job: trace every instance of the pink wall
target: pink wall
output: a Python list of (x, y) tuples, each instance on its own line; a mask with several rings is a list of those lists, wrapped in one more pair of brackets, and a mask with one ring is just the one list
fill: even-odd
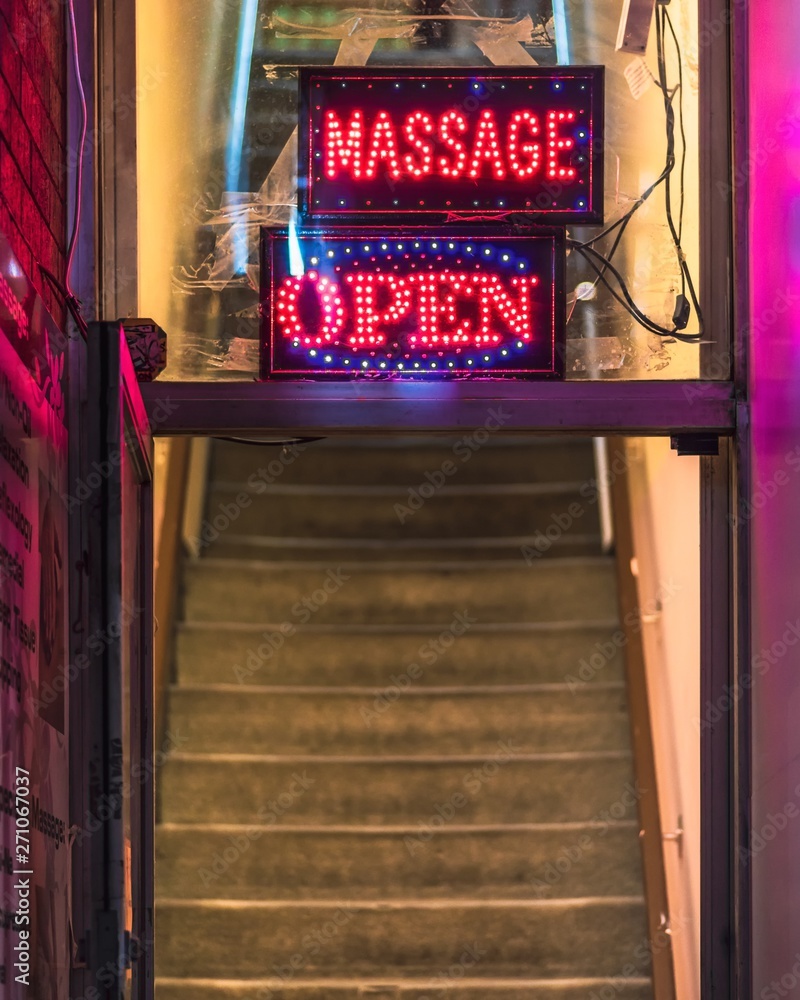
[(753, 506), (742, 513), (750, 519), (753, 537), (754, 687), (753, 696), (753, 837), (747, 862), (751, 866), (754, 896), (754, 996), (761, 1000), (800, 995), (800, 59), (800, 7), (795, 0), (775, 0), (771, 4), (748, 3), (750, 61), (749, 160), (743, 167), (750, 180), (750, 279), (751, 283), (750, 348), (753, 446)]

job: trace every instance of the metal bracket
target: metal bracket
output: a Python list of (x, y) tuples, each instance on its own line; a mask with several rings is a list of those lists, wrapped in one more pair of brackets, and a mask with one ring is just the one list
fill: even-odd
[(679, 456), (719, 456), (719, 436), (714, 433), (682, 433), (670, 436), (671, 448), (677, 452)]

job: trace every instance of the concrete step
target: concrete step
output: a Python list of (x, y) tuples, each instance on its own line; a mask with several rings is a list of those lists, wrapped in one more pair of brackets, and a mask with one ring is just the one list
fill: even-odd
[(512, 733), (523, 752), (623, 750), (629, 746), (628, 719), (622, 685), (587, 685), (570, 691), (569, 686), (500, 688), (495, 686), (460, 689), (416, 688), (417, 679), (427, 668), (447, 676), (447, 652), (430, 668), (423, 664), (386, 678), (384, 687), (377, 689), (339, 687), (313, 690), (225, 685), (171, 689), (169, 703), (170, 725), (189, 741), (193, 753), (234, 753), (243, 749), (255, 754), (360, 754), (407, 753), (411, 747), (424, 748), (424, 753), (492, 753), (500, 740)]
[(483, 827), (445, 826), (427, 842), (419, 840), (417, 828), (348, 828), (162, 824), (156, 838), (156, 881), (158, 897), (238, 899), (314, 899), (491, 898), (529, 899), (632, 895), (642, 892), (638, 824), (608, 819), (592, 824), (548, 824), (514, 827)]
[[(430, 976), (459, 964), (475, 978), (516, 976), (547, 977), (572, 976), (615, 976), (632, 961), (632, 949), (645, 938), (644, 906), (640, 898), (604, 897), (598, 899), (521, 901), (405, 901), (263, 902), (161, 900), (155, 911), (161, 944), (156, 954), (157, 975), (243, 978), (273, 975), (291, 979), (296, 972), (313, 975), (381, 976)], [(648, 972), (645, 957), (641, 958), (641, 974)]]
[[(193, 622), (180, 625), (176, 634), (175, 675), (180, 684), (239, 683), (250, 685), (288, 684), (313, 686), (352, 685), (384, 687), (394, 673), (400, 673), (422, 658), (436, 641), (448, 642), (447, 624), (453, 620), (446, 615), (437, 626), (301, 626), (281, 644), (277, 626)], [(604, 621), (555, 621), (527, 624), (477, 624), (458, 639), (457, 655), (445, 658), (426, 668), (416, 682), (418, 686), (501, 684), (569, 683), (574, 687), (586, 684), (622, 681), (623, 673), (621, 634), (613, 616)], [(245, 669), (234, 673), (236, 665)]]
[(426, 482), (425, 474), (455, 466), (455, 472), (447, 475), (448, 481), (461, 484), (503, 482), (543, 483), (573, 479), (591, 483), (595, 474), (591, 440), (578, 438), (534, 438), (518, 436), (492, 439), (476, 450), (463, 440), (472, 435), (466, 434), (433, 438), (371, 438), (367, 441), (332, 439), (282, 449), (278, 446), (215, 441), (211, 469), (211, 482), (252, 480), (252, 485), (338, 483), (342, 484), (381, 483), (413, 487)]
[(348, 563), (337, 566), (321, 563), (275, 563), (206, 559), (188, 565), (184, 575), (184, 618), (189, 621), (285, 622), (287, 627), (308, 622), (323, 623), (450, 623), (455, 613), (466, 613), (476, 622), (546, 621), (563, 618), (610, 618), (616, 614), (614, 567), (610, 558), (541, 560), (529, 568), (524, 561), (440, 564), (435, 567), (404, 563)]
[(277, 483), (260, 494), (248, 488), (247, 482), (215, 485), (209, 492), (206, 516), (209, 538), (232, 529), (240, 534), (306, 537), (407, 539), (412, 538), (439, 539), (485, 535), (507, 536), (534, 535), (538, 532), (596, 534), (599, 528), (597, 502), (589, 503), (580, 495), (581, 483), (572, 482), (537, 484), (445, 484), (441, 477), (412, 489), (390, 485), (356, 486), (293, 486)]
[(630, 755), (614, 751), (588, 754), (521, 754), (511, 735), (490, 755), (381, 757), (257, 756), (246, 754), (219, 755), (192, 753), (188, 740), (168, 759), (161, 772), (161, 821), (179, 823), (231, 822), (235, 823), (280, 822), (311, 824), (421, 824), (422, 834), (441, 825), (443, 812), (461, 824), (589, 821), (613, 807), (621, 820), (635, 816)]
[(600, 533), (585, 533), (574, 529), (550, 539), (542, 535), (510, 535), (506, 537), (434, 538), (425, 539), (409, 537), (391, 539), (373, 538), (350, 538), (294, 537), (265, 534), (255, 535), (234, 534), (233, 527), (208, 541), (201, 539), (200, 553), (204, 556), (223, 559), (294, 560), (303, 557), (319, 560), (324, 559), (333, 564), (356, 561), (400, 560), (437, 562), (491, 560), (513, 560), (522, 557), (531, 563), (542, 558), (586, 556), (597, 556), (601, 551)]
[[(275, 978), (259, 980), (183, 979), (159, 977), (156, 988), (157, 1000), (431, 1000), (435, 997), (441, 1000), (593, 1000), (605, 996), (620, 1000), (654, 1000), (650, 978), (639, 976), (619, 976), (611, 980), (606, 977), (597, 978), (534, 980), (520, 977), (506, 980), (490, 979), (477, 980), (461, 978), (456, 967), (451, 978), (422, 978), (396, 982), (385, 976), (378, 979), (315, 979), (299, 976), (292, 980)], [(440, 971), (449, 976), (449, 969)]]

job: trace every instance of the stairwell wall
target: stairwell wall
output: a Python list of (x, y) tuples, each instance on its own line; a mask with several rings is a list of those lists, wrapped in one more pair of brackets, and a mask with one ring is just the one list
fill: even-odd
[(627, 441), (629, 480), (638, 576), (638, 587), (662, 826), (665, 836), (683, 830), (681, 838), (665, 842), (664, 852), (678, 1000), (700, 1000), (700, 742), (702, 718), (700, 703), (700, 492), (699, 459), (676, 456), (666, 438), (646, 438)]

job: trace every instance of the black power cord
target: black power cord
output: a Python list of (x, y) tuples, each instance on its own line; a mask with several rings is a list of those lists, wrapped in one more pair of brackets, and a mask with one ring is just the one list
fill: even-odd
[[(567, 245), (585, 260), (596, 274), (595, 284), (602, 282), (612, 295), (641, 326), (659, 336), (668, 337), (695, 344), (704, 336), (704, 321), (691, 274), (681, 245), (685, 202), (685, 179), (687, 148), (683, 109), (683, 93), (684, 87), (681, 48), (665, 4), (657, 4), (655, 13), (657, 46), (658, 84), (663, 96), (665, 112), (667, 149), (665, 166), (658, 178), (646, 189), (624, 215), (591, 239), (584, 242), (568, 240)], [(665, 207), (667, 223), (677, 258), (681, 277), (681, 290), (677, 297), (671, 328), (664, 327), (647, 316), (635, 303), (621, 274), (612, 263), (628, 225), (641, 207), (662, 183), (665, 188)], [(676, 119), (674, 105), (676, 93), (678, 96), (678, 118), (681, 142), (681, 154), (679, 176), (679, 205), (677, 226), (673, 217), (671, 179), (677, 163), (675, 151), (675, 129)], [(676, 49), (679, 75), (677, 85), (670, 90), (667, 77), (665, 40), (668, 28)], [(596, 249), (594, 244), (617, 231), (610, 249), (605, 254)], [(688, 324), (692, 307), (697, 318), (698, 333), (682, 333)], [(619, 286), (619, 293), (612, 285), (605, 273), (610, 271)]]

